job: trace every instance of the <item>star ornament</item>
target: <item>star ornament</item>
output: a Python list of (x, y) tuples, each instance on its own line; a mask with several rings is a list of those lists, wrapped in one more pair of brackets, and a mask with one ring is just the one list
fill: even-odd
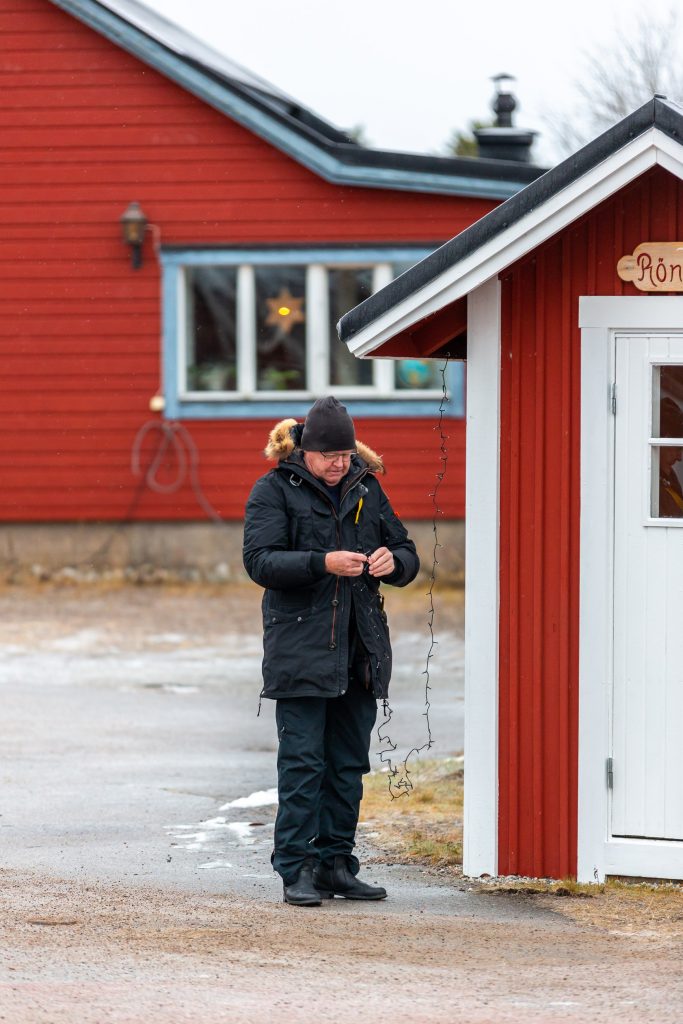
[(276, 298), (266, 298), (266, 304), (268, 308), (268, 313), (264, 321), (266, 325), (277, 327), (286, 334), (290, 334), (296, 324), (305, 322), (305, 314), (303, 310), (304, 297), (294, 297), (287, 288), (282, 288)]

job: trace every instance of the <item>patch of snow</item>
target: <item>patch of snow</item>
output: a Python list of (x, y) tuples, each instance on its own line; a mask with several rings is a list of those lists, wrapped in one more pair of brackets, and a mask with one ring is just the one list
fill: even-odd
[(94, 629), (84, 629), (63, 638), (54, 641), (53, 645), (56, 649), (64, 651), (79, 651), (87, 649), (101, 638), (102, 634), (100, 630)]
[(278, 801), (277, 788), (272, 788), (264, 791), (257, 791), (247, 796), (238, 798), (223, 805), (218, 809), (223, 810), (230, 808), (260, 807), (264, 806), (277, 805)]
[(235, 822), (229, 824), (228, 828), (235, 833), (239, 841), (245, 844), (252, 844), (255, 842), (255, 838), (252, 833), (252, 827), (249, 823)]
[(179, 643), (187, 640), (187, 636), (185, 634), (175, 633), (165, 633), (153, 635), (148, 638), (148, 642), (157, 644), (166, 643)]
[(234, 866), (230, 862), (222, 860), (217, 860), (204, 863), (199, 865), (200, 869), (230, 869)]

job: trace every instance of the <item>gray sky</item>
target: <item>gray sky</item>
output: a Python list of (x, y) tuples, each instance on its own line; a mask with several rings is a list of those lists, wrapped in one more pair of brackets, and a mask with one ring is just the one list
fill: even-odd
[(550, 162), (557, 157), (543, 114), (572, 108), (572, 83), (581, 73), (580, 53), (585, 47), (613, 49), (616, 26), (633, 25), (639, 0), (574, 0), (565, 6), (529, 0), (489, 0), (466, 4), (452, 0), (346, 0), (338, 4), (316, 0), (249, 0), (238, 4), (223, 0), (143, 0), (149, 5), (341, 127), (364, 124), (369, 144), (382, 148), (439, 153), (455, 127), (465, 128), (469, 119), (487, 119), (494, 90), (489, 76), (502, 72), (515, 75), (519, 105), (516, 124), (543, 132), (536, 151), (537, 162)]

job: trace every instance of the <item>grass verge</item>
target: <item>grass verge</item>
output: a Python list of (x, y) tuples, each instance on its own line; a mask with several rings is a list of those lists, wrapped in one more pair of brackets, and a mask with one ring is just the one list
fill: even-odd
[[(371, 843), (375, 862), (413, 864), (437, 869), (456, 878), (462, 877), (463, 758), (417, 759), (411, 766), (412, 791), (393, 800), (390, 795), (388, 773), (374, 772), (365, 777), (361, 814), (362, 834)], [(483, 896), (529, 899), (586, 927), (597, 927), (619, 936), (660, 940), (665, 944), (683, 937), (683, 886), (675, 883), (611, 879), (600, 885), (584, 884), (571, 879), (556, 880), (503, 877), (470, 881), (469, 886)]]
[(372, 840), (376, 860), (397, 863), (413, 863), (451, 870), (460, 874), (462, 860), (463, 758), (453, 758), (416, 760), (410, 767), (410, 778), (414, 789), (392, 800), (389, 788), (389, 778), (386, 772), (374, 772), (365, 777), (360, 819), (367, 837)]

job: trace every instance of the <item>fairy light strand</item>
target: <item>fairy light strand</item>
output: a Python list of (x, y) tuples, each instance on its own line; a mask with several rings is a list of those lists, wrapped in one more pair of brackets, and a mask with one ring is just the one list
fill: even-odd
[(440, 370), (442, 387), (438, 421), (432, 429), (439, 434), (439, 453), (440, 469), (435, 475), (435, 484), (429, 495), (432, 502), (433, 557), (429, 588), (426, 594), (429, 600), (427, 619), (429, 642), (425, 668), (421, 674), (425, 677), (424, 688), (424, 710), (422, 714), (426, 722), (427, 738), (425, 742), (412, 748), (402, 760), (395, 763), (393, 757), (398, 745), (391, 739), (389, 728), (393, 715), (393, 710), (386, 699), (383, 703), (384, 716), (377, 733), (381, 748), (378, 755), (383, 766), (387, 769), (389, 794), (393, 800), (408, 795), (414, 787), (409, 766), (410, 759), (431, 748), (434, 744), (430, 720), (431, 700), (430, 664), (438, 644), (434, 632), (435, 607), (434, 602), (434, 588), (439, 561), (438, 552), (442, 546), (439, 541), (438, 522), (444, 514), (438, 503), (438, 493), (446, 474), (448, 458), (448, 436), (444, 431), (444, 416), (448, 399), (446, 376), (449, 360), (448, 354)]

